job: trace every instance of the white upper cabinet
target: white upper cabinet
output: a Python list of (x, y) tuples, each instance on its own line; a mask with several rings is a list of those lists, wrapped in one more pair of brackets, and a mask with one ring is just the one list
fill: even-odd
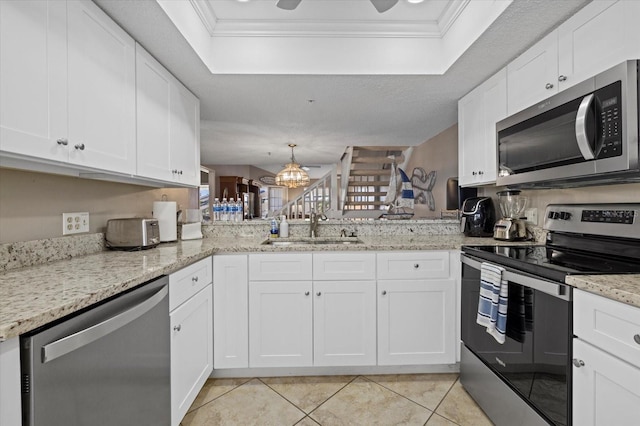
[(492, 183), (496, 181), (496, 123), (507, 116), (507, 96), (506, 69), (503, 69), (490, 78), (459, 101), (458, 108), (459, 135), (458, 136), (459, 182), (460, 186), (471, 186)]
[(67, 91), (66, 2), (26, 2), (21, 0), (7, 1), (2, 0), (0, 4), (0, 151), (61, 161), (68, 161), (68, 146), (64, 145), (68, 138), (66, 101)]
[(137, 172), (140, 176), (192, 185), (199, 185), (199, 100), (190, 92), (147, 52), (140, 45), (136, 45), (136, 85), (137, 107)]
[(574, 85), (628, 59), (636, 59), (640, 57), (640, 30), (636, 22), (640, 12), (640, 2), (603, 0), (591, 2), (564, 23), (509, 64), (507, 68), (508, 92), (508, 113), (513, 114), (534, 104), (558, 92)]
[(637, 20), (640, 15), (640, 2), (634, 1), (606, 1), (592, 2), (569, 19), (559, 28), (559, 89), (563, 90), (613, 66), (626, 60), (640, 58), (640, 29), (638, 29)]
[(69, 141), (69, 161), (76, 164), (117, 172), (135, 174), (135, 50), (134, 40), (109, 18), (91, 1), (71, 1), (67, 3), (68, 17), (68, 75)]
[(558, 92), (558, 31), (555, 30), (549, 34), (513, 61), (507, 66), (508, 104), (508, 114), (512, 114), (528, 107)]

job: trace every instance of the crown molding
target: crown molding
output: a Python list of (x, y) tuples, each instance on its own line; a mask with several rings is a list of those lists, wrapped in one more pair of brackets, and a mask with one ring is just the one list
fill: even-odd
[(218, 19), (209, 1), (207, 0), (189, 0), (193, 8), (196, 12), (211, 37), (215, 36), (216, 27), (218, 23)]
[(451, 0), (441, 15), (438, 19), (438, 23), (439, 31), (442, 37), (445, 35), (458, 18), (469, 4), (471, 0)]

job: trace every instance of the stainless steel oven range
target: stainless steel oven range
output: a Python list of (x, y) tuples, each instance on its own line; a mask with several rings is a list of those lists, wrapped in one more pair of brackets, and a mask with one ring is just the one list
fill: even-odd
[[(599, 274), (640, 273), (640, 204), (583, 204), (549, 205), (546, 210), (544, 227), (548, 231), (546, 244), (542, 246), (466, 246), (462, 248), (461, 353), (461, 383), (496, 425), (571, 425), (572, 369), (581, 367), (572, 363), (572, 288), (564, 283), (566, 276), (572, 274)], [(506, 328), (503, 344), (487, 332), (487, 327), (477, 324), (482, 263), (492, 264), (503, 268), (502, 279), (508, 286), (506, 306)]]

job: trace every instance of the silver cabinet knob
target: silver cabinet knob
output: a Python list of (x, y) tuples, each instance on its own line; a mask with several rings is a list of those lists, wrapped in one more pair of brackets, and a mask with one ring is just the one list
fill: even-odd
[(85, 145), (82, 143), (78, 144), (77, 144), (73, 147), (77, 150), (81, 150), (81, 151), (85, 149)]
[(413, 265), (414, 269), (418, 269), (420, 268), (420, 264), (417, 263)]
[(198, 282), (198, 278), (199, 277), (196, 276), (192, 277), (192, 282), (198, 283), (196, 282)]
[(306, 295), (304, 296), (309, 296), (310, 294), (309, 290), (308, 292), (307, 290), (304, 294)]
[(321, 296), (322, 293), (321, 292), (317, 292), (316, 294), (317, 296)]
[(634, 337), (634, 341), (638, 344), (640, 345), (640, 334), (635, 334)]
[(578, 368), (583, 367), (585, 364), (583, 360), (575, 359), (575, 357), (572, 361), (573, 365)]
[(561, 75), (558, 77), (558, 81), (563, 82), (567, 80), (567, 76), (563, 75)]
[(383, 296), (387, 294), (387, 292), (383, 290), (381, 294), (383, 295)]
[(546, 89), (548, 90), (553, 88), (555, 86), (551, 83), (547, 83), (545, 86)]
[(67, 146), (68, 144), (68, 140), (65, 138), (59, 138), (61, 139), (57, 139), (57, 141), (56, 141), (58, 145)]
[(179, 332), (181, 329), (181, 325), (176, 325), (178, 326), (174, 326), (173, 329), (174, 331)]

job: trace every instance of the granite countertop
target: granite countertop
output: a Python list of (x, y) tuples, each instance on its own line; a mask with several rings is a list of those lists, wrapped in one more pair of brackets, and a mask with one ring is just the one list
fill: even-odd
[[(170, 274), (196, 261), (216, 253), (276, 252), (355, 251), (372, 250), (376, 251), (431, 250), (458, 250), (463, 245), (498, 245), (505, 244), (489, 238), (468, 238), (460, 234), (440, 235), (361, 236), (362, 244), (333, 244), (277, 246), (263, 245), (264, 237), (219, 237), (173, 243), (164, 243), (153, 249), (132, 252), (108, 251), (7, 271), (0, 274), (0, 341), (28, 332), (48, 323), (162, 275)], [(567, 283), (640, 307), (640, 275), (625, 276), (626, 284), (622, 285), (619, 277), (596, 276), (570, 277), (574, 282)]]

